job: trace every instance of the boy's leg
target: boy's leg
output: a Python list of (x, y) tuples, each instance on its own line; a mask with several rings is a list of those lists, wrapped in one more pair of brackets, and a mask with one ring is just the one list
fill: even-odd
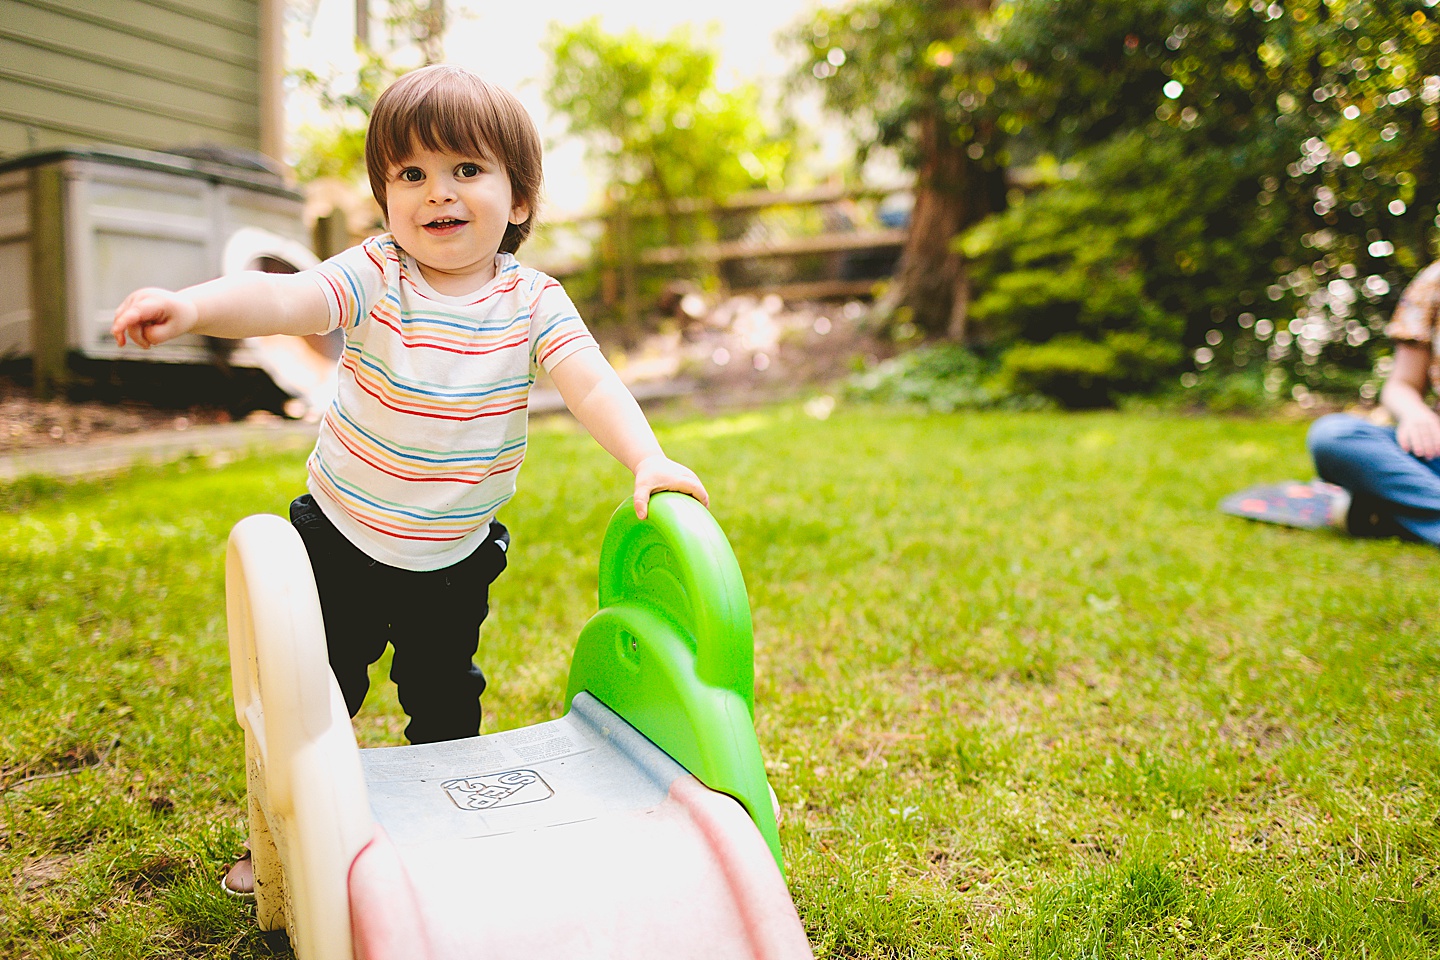
[(409, 574), (407, 594), (392, 614), (390, 639), (395, 651), (391, 671), (401, 705), (411, 720), (404, 731), (410, 743), (423, 743), (477, 736), (481, 720), (480, 696), (487, 682), (473, 659), (478, 646), (479, 629), (488, 612), (488, 587), (505, 568), (509, 536), (503, 525), (493, 521), (490, 535), (467, 559), (442, 570)]
[(1440, 545), (1440, 462), (1420, 460), (1400, 447), (1392, 430), (1343, 413), (1323, 416), (1310, 427), (1307, 443), (1320, 478), (1348, 489), (1354, 498), (1351, 510), (1352, 532), (1363, 535), (1393, 533)]
[(290, 518), (305, 544), (315, 576), (325, 627), (329, 661), (352, 717), (359, 711), (369, 687), (368, 666), (380, 658), (386, 645), (388, 624), (379, 601), (389, 587), (384, 582), (386, 572), (399, 572), (370, 558), (346, 539), (328, 520), (307, 493), (293, 501), (290, 508)]

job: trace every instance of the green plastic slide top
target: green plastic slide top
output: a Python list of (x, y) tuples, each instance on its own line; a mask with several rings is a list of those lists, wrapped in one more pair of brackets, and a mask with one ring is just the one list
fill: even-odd
[(648, 519), (638, 520), (629, 499), (611, 517), (600, 557), (599, 609), (581, 631), (572, 662), (566, 701), (587, 690), (711, 788), (737, 799), (747, 810), (783, 871), (778, 832), (753, 720), (753, 638), (748, 596), (734, 553), (717, 523), (700, 503), (680, 493), (660, 493), (651, 498)]

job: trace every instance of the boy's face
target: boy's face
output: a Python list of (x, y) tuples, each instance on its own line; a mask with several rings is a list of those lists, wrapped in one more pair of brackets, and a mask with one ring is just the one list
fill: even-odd
[(440, 293), (462, 295), (477, 289), (494, 276), (494, 260), (509, 223), (523, 223), (530, 213), (524, 204), (514, 201), (508, 174), (501, 163), (486, 155), (474, 156), (417, 149), (403, 162), (387, 171), (386, 203), (389, 226), (399, 245), (417, 261), (426, 280)]

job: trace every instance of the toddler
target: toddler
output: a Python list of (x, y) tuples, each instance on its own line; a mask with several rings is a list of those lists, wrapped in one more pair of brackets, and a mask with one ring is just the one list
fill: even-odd
[[(511, 497), (526, 449), (528, 394), (540, 366), (548, 372), (570, 411), (601, 445), (634, 474), (634, 506), (643, 519), (651, 492), (674, 489), (708, 504), (706, 490), (692, 471), (666, 457), (638, 405), (604, 358), (558, 281), (517, 262), (515, 252), (531, 231), (540, 197), (542, 147), (533, 123), (514, 96), (462, 68), (440, 64), (408, 73), (381, 94), (371, 115), (365, 150), (369, 181), (390, 230), (297, 275), (242, 273), (174, 292), (152, 288), (134, 291), (116, 311), (112, 331), (117, 343), (148, 347), (188, 333), (231, 338), (344, 330), (337, 396), (323, 417), (308, 467), (308, 492), (291, 503), (290, 514), (310, 556), (324, 617), (330, 663), (353, 717), (369, 687), (367, 670), (389, 644), (394, 650), (391, 676), (408, 719), (406, 738), (416, 744), (478, 735), (485, 678), (473, 661), (491, 582), (504, 570), (510, 535), (495, 515)], [(247, 870), (232, 868), (226, 886), (242, 890), (251, 884)]]

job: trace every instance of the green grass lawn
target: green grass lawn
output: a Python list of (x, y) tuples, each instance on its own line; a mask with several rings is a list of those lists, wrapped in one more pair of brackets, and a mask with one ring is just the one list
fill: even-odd
[[(1248, 482), (1309, 476), (1301, 424), (1133, 415), (981, 414), (930, 417), (844, 406), (823, 423), (787, 406), (723, 419), (670, 421), (660, 431), (669, 451), (701, 472), (745, 573), (755, 618), (757, 727), (784, 816), (781, 828), (791, 888), (819, 957), (1429, 957), (1440, 951), (1440, 555), (1427, 547), (1254, 525), (1216, 513), (1219, 497)], [(220, 895), (216, 880), (244, 836), (242, 745), (231, 707), (222, 600), (222, 551), (228, 527), (249, 512), (280, 512), (303, 484), (303, 457), (291, 455), (214, 466), (198, 461), (78, 486), (30, 482), (0, 492), (0, 818), (0, 957), (289, 956), (254, 930), (251, 907)], [(607, 515), (629, 489), (623, 471), (564, 420), (538, 424), (517, 500), (504, 513), (516, 542), (481, 641), (489, 732), (559, 715), (570, 646), (594, 604), (595, 559)], [(386, 683), (356, 720), (362, 746), (398, 743), (404, 720)]]

